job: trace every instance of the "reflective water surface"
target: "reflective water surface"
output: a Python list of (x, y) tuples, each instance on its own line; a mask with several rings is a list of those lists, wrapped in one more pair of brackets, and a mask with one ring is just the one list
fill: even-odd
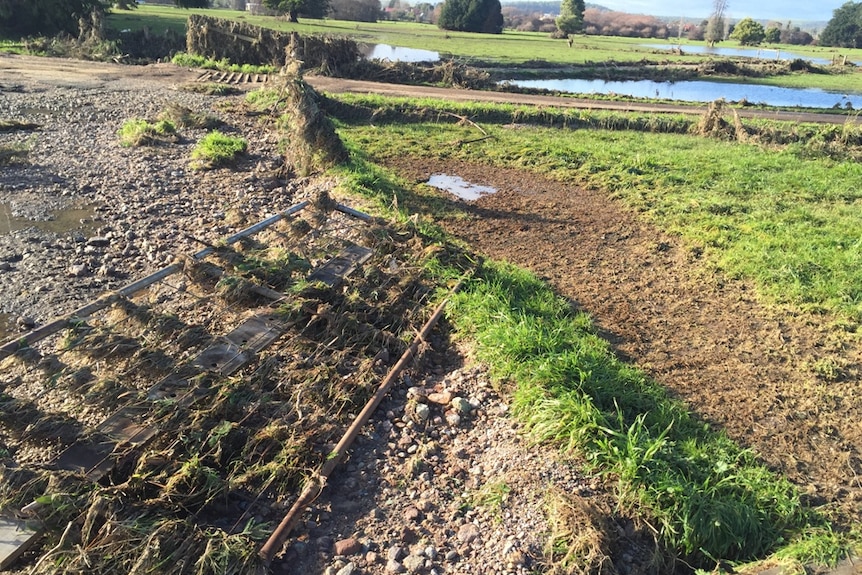
[(95, 212), (93, 207), (75, 208), (53, 211), (51, 220), (37, 221), (13, 216), (8, 204), (0, 203), (0, 235), (31, 227), (35, 227), (45, 231), (59, 234), (78, 229), (88, 229), (82, 221), (91, 221)]
[(615, 94), (636, 97), (696, 102), (708, 102), (723, 98), (729, 101), (746, 101), (757, 104), (764, 104), (774, 106), (794, 106), (817, 108), (847, 107), (848, 102), (854, 109), (862, 109), (862, 94), (846, 94), (829, 92), (818, 89), (803, 89), (747, 84), (699, 81), (659, 82), (646, 80), (634, 81), (614, 81), (571, 79), (551, 79), (547, 80), (513, 80), (508, 83), (516, 86), (545, 89), (580, 94)]
[(431, 186), (451, 193), (461, 199), (468, 201), (476, 200), (485, 195), (494, 193), (498, 190), (493, 187), (474, 184), (465, 180), (459, 176), (443, 174), (433, 174), (426, 183)]
[(392, 62), (436, 62), (440, 60), (440, 52), (418, 49), (401, 47), (384, 44), (371, 44), (366, 46), (362, 51), (364, 56), (368, 59), (388, 60)]

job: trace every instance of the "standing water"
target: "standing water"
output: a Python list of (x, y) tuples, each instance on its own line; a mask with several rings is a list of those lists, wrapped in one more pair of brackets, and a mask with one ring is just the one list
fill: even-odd
[(62, 209), (52, 212), (51, 219), (45, 220), (32, 220), (14, 216), (8, 204), (0, 203), (0, 236), (30, 227), (35, 227), (44, 231), (55, 233), (63, 233), (77, 229), (83, 230), (88, 229), (84, 222), (91, 221), (94, 214), (93, 207)]
[(362, 51), (366, 58), (370, 60), (388, 60), (392, 62), (406, 62), (410, 63), (427, 62), (436, 62), (440, 60), (440, 52), (418, 49), (401, 47), (384, 44), (375, 44), (373, 45), (366, 45)]
[(476, 200), (486, 195), (494, 193), (498, 190), (489, 186), (485, 186), (474, 184), (465, 180), (459, 176), (455, 176), (443, 174), (433, 174), (426, 183), (431, 186), (451, 193), (461, 199), (468, 201)]

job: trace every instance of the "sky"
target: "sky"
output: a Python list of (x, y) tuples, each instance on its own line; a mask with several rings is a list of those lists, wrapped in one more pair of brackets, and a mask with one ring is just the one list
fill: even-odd
[[(755, 2), (747, 2), (728, 0), (728, 17), (735, 19), (750, 17), (757, 19), (773, 19), (781, 21), (828, 21), (832, 16), (834, 10), (842, 5), (847, 0), (759, 0)], [(591, 2), (615, 10), (633, 13), (661, 16), (677, 16), (690, 18), (707, 17), (712, 12), (713, 2), (709, 0), (588, 0)]]

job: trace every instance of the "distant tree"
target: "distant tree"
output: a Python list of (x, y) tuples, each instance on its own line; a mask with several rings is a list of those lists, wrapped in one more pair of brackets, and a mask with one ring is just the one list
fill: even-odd
[(833, 16), (820, 35), (819, 41), (821, 45), (854, 48), (862, 46), (862, 3), (856, 3), (849, 1), (833, 11)]
[(206, 8), (210, 6), (209, 0), (174, 0), (175, 6), (186, 9), (193, 8)]
[(776, 27), (770, 27), (765, 30), (764, 34), (764, 38), (765, 42), (772, 44), (779, 43), (780, 41), (781, 32), (780, 28)]
[(555, 21), (558, 30), (564, 34), (573, 34), (582, 30), (584, 26), (584, 19), (585, 5), (584, 0), (561, 0), (560, 14)]
[(712, 46), (724, 39), (725, 29), (725, 16), (728, 6), (728, 0), (713, 0), (713, 11), (708, 21), (705, 33), (705, 38), (709, 45)]
[(785, 44), (798, 45), (808, 45), (812, 44), (814, 40), (811, 34), (802, 30), (798, 27), (788, 27), (788, 28), (780, 32), (780, 42)]
[(763, 26), (759, 23), (750, 18), (745, 18), (737, 23), (734, 28), (729, 38), (739, 41), (741, 45), (746, 45), (755, 46), (759, 44), (764, 40), (765, 34)]
[(362, 22), (376, 22), (380, 17), (382, 12), (380, 0), (331, 0), (331, 15), (334, 19)]
[(124, 10), (131, 10), (137, 8), (138, 6), (137, 0), (114, 0), (113, 5), (114, 8)]
[(438, 26), (443, 29), (450, 30), (498, 34), (502, 33), (503, 19), (500, 0), (446, 0), (442, 7), (438, 21)]
[(289, 22), (297, 22), (300, 15), (305, 17), (314, 18), (321, 18), (325, 16), (329, 8), (329, 0), (263, 0), (263, 4), (267, 7), (281, 14), (286, 14)]
[(80, 31), (78, 23), (82, 20), (88, 20), (93, 12), (103, 13), (108, 6), (100, 0), (0, 0), (0, 35), (7, 37), (21, 37), (31, 35), (42, 35), (49, 36), (64, 32), (77, 37)]

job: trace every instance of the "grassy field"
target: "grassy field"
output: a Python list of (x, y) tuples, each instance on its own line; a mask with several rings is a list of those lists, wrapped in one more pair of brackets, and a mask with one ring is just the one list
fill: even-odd
[[(785, 479), (766, 470), (752, 452), (743, 449), (687, 412), (685, 407), (641, 371), (619, 360), (585, 315), (576, 312), (536, 277), (508, 265), (488, 262), (455, 300), (450, 319), (462, 337), (473, 340), (478, 358), (490, 365), (496, 378), (516, 383), (512, 409), (540, 439), (557, 443), (566, 451), (583, 458), (595, 472), (617, 481), (621, 507), (636, 509), (649, 520), (670, 552), (701, 568), (714, 567), (717, 561), (746, 562), (777, 552), (783, 561), (832, 562), (843, 556), (854, 541), (832, 531), (825, 519), (800, 503), (799, 493)], [(793, 293), (791, 304), (804, 307), (812, 302), (843, 315), (850, 324), (861, 320), (857, 245), (835, 250), (835, 243), (861, 237), (862, 219), (846, 206), (861, 201), (862, 169), (821, 158), (802, 159), (793, 149), (767, 151), (756, 145), (717, 141), (698, 136), (535, 127), (507, 131), (500, 125), (482, 125), (491, 137), (483, 146), (451, 146), (475, 136), (475, 127), (429, 122), (387, 122), (380, 116), (373, 126), (345, 120), (339, 132), (350, 144), (355, 160), (341, 172), (345, 187), (389, 207), (395, 194), (414, 211), (411, 193), (393, 176), (362, 159), (416, 154), (513, 167), (609, 191), (665, 228), (674, 230), (704, 249), (715, 265), (759, 282), (766, 296), (778, 301), (786, 289)], [(817, 282), (803, 282), (781, 270), (809, 267), (812, 260), (824, 266)], [(414, 108), (433, 108), (434, 101), (412, 102)], [(438, 102), (437, 112), (451, 113), (452, 105)], [(589, 572), (581, 566), (565, 565), (563, 571)], [(780, 251), (782, 262), (763, 257)], [(435, 213), (423, 213), (420, 220), (434, 221)], [(857, 293), (855, 302), (838, 294)], [(477, 119), (466, 107), (459, 112)]]
[[(648, 46), (670, 42), (648, 39), (593, 36), (577, 36), (571, 49), (564, 40), (551, 39), (548, 34), (507, 30), (500, 35), (447, 32), (428, 24), (383, 21), (374, 23), (361, 23), (333, 20), (300, 19), (299, 23), (291, 23), (279, 18), (226, 10), (183, 10), (170, 7), (145, 5), (133, 11), (113, 11), (106, 24), (116, 30), (149, 28), (156, 32), (170, 29), (183, 34), (186, 18), (193, 13), (240, 20), (250, 24), (286, 31), (347, 36), (361, 42), (372, 44), (378, 43), (440, 52), (466, 62), (476, 61), (493, 62), (502, 65), (523, 65), (537, 60), (559, 65), (586, 65), (613, 62), (619, 64), (636, 63), (648, 60), (666, 65), (704, 63), (711, 57), (686, 52), (686, 47), (704, 46), (704, 42), (672, 41), (683, 49), (681, 55)], [(854, 73), (830, 74), (800, 74), (755, 79), (745, 78), (740, 80), (793, 87), (814, 87), (842, 91), (862, 91), (862, 77)], [(850, 50), (820, 47), (802, 47), (781, 45), (773, 48), (814, 58), (828, 59), (840, 55), (856, 61), (862, 61), (862, 49)], [(722, 42), (721, 47), (738, 48), (738, 42)]]
[[(425, 101), (413, 103), (418, 107), (437, 107), (481, 121), (498, 118), (485, 128), (494, 144), (454, 147), (450, 142), (472, 137), (471, 127), (438, 123), (382, 122), (345, 126), (345, 135), (374, 157), (409, 154), (476, 161), (537, 172), (560, 180), (607, 191), (661, 226), (684, 237), (689, 244), (703, 250), (709, 261), (730, 276), (752, 279), (767, 300), (808, 310), (835, 313), (853, 327), (862, 323), (862, 222), (858, 208), (862, 200), (862, 164), (826, 153), (829, 134), (839, 136), (836, 146), (859, 137), (858, 127), (814, 127), (797, 143), (781, 146), (726, 141), (677, 133), (653, 133), (648, 130), (681, 132), (690, 129), (670, 118), (600, 114), (590, 123), (591, 112), (572, 112), (567, 123), (572, 129), (533, 127), (516, 130), (505, 129), (505, 121), (531, 121), (513, 107), (457, 105)], [(640, 126), (641, 132), (578, 128), (603, 126), (624, 129)], [(785, 126), (788, 132), (805, 130), (805, 125)], [(354, 103), (363, 98), (350, 97)]]

